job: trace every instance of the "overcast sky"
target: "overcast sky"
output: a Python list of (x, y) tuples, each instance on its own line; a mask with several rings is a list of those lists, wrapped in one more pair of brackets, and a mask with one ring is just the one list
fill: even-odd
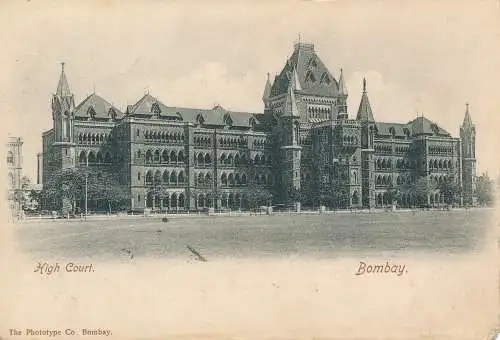
[(202, 2), (110, 1), (72, 3), (33, 1), (24, 2), (2, 2), (0, 13), (2, 52), (0, 56), (0, 107), (7, 123), (1, 127), (11, 134), (24, 137), (24, 173), (36, 179), (36, 153), (41, 151), (41, 132), (52, 127), (50, 100), (55, 91), (62, 61), (66, 62), (66, 73), (77, 103), (93, 91), (122, 109), (138, 100), (147, 90), (166, 105), (208, 108), (217, 103), (228, 109), (261, 112), (263, 107), (261, 100), (267, 71), (273, 75), (281, 70), (300, 33), (303, 41), (313, 42), (319, 56), (337, 79), (340, 67), (344, 68), (349, 94), (349, 116), (355, 117), (361, 93), (362, 77), (366, 76), (368, 92), (376, 121), (407, 122), (422, 113), (456, 136), (464, 115), (466, 102), (470, 103), (470, 112), (477, 129), (478, 173), (487, 170), (494, 175), (498, 174), (500, 113), (499, 84), (499, 1), (353, 1), (307, 2), (276, 1), (271, 5), (263, 1), (243, 2), (215, 1), (209, 6)]

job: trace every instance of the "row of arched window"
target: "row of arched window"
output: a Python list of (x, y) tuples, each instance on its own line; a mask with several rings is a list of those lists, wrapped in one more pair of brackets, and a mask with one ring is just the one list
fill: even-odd
[(79, 133), (78, 136), (78, 144), (86, 144), (90, 145), (99, 144), (106, 142), (110, 140), (110, 134), (102, 133)]
[[(235, 174), (231, 173), (227, 174), (222, 172), (220, 179), (220, 183), (223, 187), (244, 186), (248, 185), (248, 180), (246, 174)], [(253, 180), (255, 184), (260, 185), (273, 185), (273, 176), (270, 174), (258, 173), (260, 174), (256, 174)]]
[(439, 175), (431, 175), (429, 176), (430, 182), (434, 185), (440, 185), (447, 182), (447, 181), (451, 178), (445, 175), (437, 176)]
[(198, 146), (211, 147), (212, 145), (212, 138), (208, 136), (194, 136), (193, 140), (195, 145)]
[[(146, 197), (146, 207), (151, 208), (155, 207), (157, 208), (161, 207), (173, 209), (180, 208), (184, 208), (185, 204), (185, 197), (184, 193), (167, 193), (163, 195), (156, 195), (150, 192)], [(139, 203), (141, 200), (141, 196), (142, 195), (138, 194), (137, 198)]]
[(255, 165), (266, 165), (271, 166), (273, 163), (273, 159), (271, 155), (266, 156), (262, 154), (256, 154), (252, 159), (251, 157), (249, 162), (245, 154), (240, 156), (239, 153), (233, 154), (234, 153), (225, 154), (227, 153), (222, 153), (219, 158), (219, 163), (224, 165), (231, 166), (247, 165), (249, 163)]
[(374, 146), (374, 150), (377, 152), (382, 153), (392, 153), (392, 146), (390, 145), (382, 145), (378, 144)]
[(220, 137), (218, 141), (218, 145), (221, 147), (225, 148), (240, 147), (244, 147), (247, 145), (248, 141), (246, 138), (242, 137)]
[(95, 152), (93, 151), (89, 151), (88, 153), (85, 151), (81, 151), (78, 160), (80, 164), (84, 164), (88, 162), (90, 164), (92, 164), (111, 163), (112, 161), (111, 155), (109, 151), (105, 151), (104, 154), (100, 151)]
[[(156, 170), (153, 174), (153, 170), (147, 170), (145, 178), (146, 185), (151, 185), (156, 184), (154, 185), (164, 184), (177, 185), (184, 184), (186, 176), (183, 170), (178, 171), (174, 170), (173, 171), (165, 170), (164, 169), (163, 174), (160, 170)], [(142, 180), (141, 173), (142, 172), (138, 172), (137, 178), (139, 182)]]
[(176, 150), (162, 150), (164, 151), (158, 150), (153, 151), (148, 149), (144, 155), (139, 149), (137, 152), (137, 159), (145, 158), (145, 164), (159, 164), (180, 163), (184, 163), (185, 159), (183, 150), (178, 151)]
[[(429, 163), (429, 169), (434, 170), (441, 170), (439, 169), (447, 170), (452, 169), (452, 166), (453, 164), (451, 160), (447, 160), (439, 159), (441, 160), (434, 159), (436, 160), (429, 160), (428, 165)], [(457, 168), (458, 166), (458, 160), (457, 162)]]
[(436, 145), (434, 146), (429, 146), (429, 153), (432, 154), (452, 154), (453, 152), (453, 148), (450, 146), (446, 146)]
[(307, 137), (300, 138), (300, 144), (303, 145), (312, 145), (312, 140), (310, 136), (305, 136)]
[(342, 139), (344, 144), (358, 144), (358, 137), (356, 136), (352, 136), (344, 135)]
[(405, 154), (409, 151), (409, 147), (407, 146), (396, 146), (395, 148), (395, 152), (399, 154)]
[(147, 131), (144, 131), (144, 138), (149, 141), (158, 142), (164, 142), (177, 144), (184, 143), (184, 138), (185, 138), (184, 134), (185, 133), (172, 131), (173, 132), (162, 132), (149, 130), (145, 130)]
[(253, 142), (253, 147), (256, 149), (262, 149), (266, 147), (267, 146), (271, 145), (271, 140), (269, 139), (255, 139)]

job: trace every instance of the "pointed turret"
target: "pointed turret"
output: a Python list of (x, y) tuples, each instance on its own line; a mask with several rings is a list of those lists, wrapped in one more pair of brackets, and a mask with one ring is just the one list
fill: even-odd
[(62, 61), (61, 66), (61, 68), (62, 66), (60, 78), (57, 86), (56, 95), (60, 97), (67, 97), (71, 96), (71, 92), (68, 83), (65, 73), (64, 67), (65, 63), (63, 62)]
[(265, 103), (270, 97), (271, 93), (271, 89), (272, 85), (270, 81), (270, 75), (271, 74), (267, 73), (267, 78), (264, 91), (263, 94), (262, 99)]
[(292, 79), (292, 86), (294, 90), (302, 90), (298, 74), (296, 68), (294, 68)]
[(366, 80), (367, 79), (363, 78), (363, 91), (358, 111), (356, 119), (362, 121), (367, 121), (372, 122), (375, 120), (374, 119), (370, 103), (368, 97), (366, 89)]
[(286, 110), (285, 115), (289, 115), (293, 117), (296, 117), (300, 116), (296, 103), (296, 99), (294, 91), (294, 83), (293, 79), (290, 83), (288, 93), (286, 100)]
[(348, 95), (347, 86), (346, 88), (342, 67), (340, 70), (339, 82), (338, 85), (339, 91), (339, 95)]
[(466, 103), (466, 110), (463, 122), (462, 124), (462, 128), (473, 128), (474, 126), (474, 124), (472, 122), (472, 120), (469, 111), (469, 105), (470, 104)]

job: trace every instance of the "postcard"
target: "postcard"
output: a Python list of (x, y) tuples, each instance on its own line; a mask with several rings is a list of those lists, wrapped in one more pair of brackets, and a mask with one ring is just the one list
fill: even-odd
[(325, 1), (210, 1), (29, 1), (0, 3), (1, 53), (0, 99), (4, 159), (2, 189), (0, 339), (15, 339), (475, 339), (499, 339), (499, 168), (499, 1)]

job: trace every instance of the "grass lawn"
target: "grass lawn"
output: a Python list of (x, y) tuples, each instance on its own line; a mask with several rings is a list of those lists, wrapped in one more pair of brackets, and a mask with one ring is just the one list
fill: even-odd
[(487, 228), (491, 226), (494, 210), (479, 210), (439, 211), (357, 214), (342, 213), (327, 215), (302, 215), (268, 216), (173, 217), (166, 223), (161, 222), (161, 217), (137, 218), (119, 218), (104, 220), (45, 221), (16, 225), (16, 236), (22, 250), (45, 259), (85, 257), (113, 258), (123, 253), (122, 248), (129, 249), (136, 256), (146, 257), (179, 258), (192, 256), (185, 246), (191, 245), (208, 259), (222, 257), (268, 257), (301, 256), (325, 258), (356, 254), (380, 254), (385, 252), (398, 253), (407, 251), (460, 253), (480, 250), (484, 243)]

